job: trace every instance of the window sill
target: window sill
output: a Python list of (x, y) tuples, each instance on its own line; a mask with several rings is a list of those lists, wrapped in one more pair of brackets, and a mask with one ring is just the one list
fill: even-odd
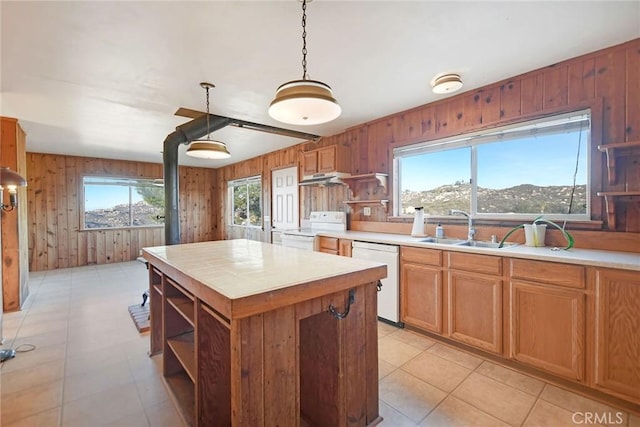
[[(473, 225), (483, 226), (481, 225), (511, 227), (526, 223), (532, 223), (533, 219), (497, 218), (483, 218), (473, 217)], [(603, 226), (603, 221), (597, 220), (574, 220), (568, 219), (566, 228), (574, 230), (602, 230)], [(424, 224), (435, 224), (439, 223), (446, 224), (467, 224), (468, 220), (464, 216), (457, 217), (443, 215), (445, 216), (430, 216)], [(388, 222), (401, 223), (413, 223), (413, 216), (387, 216)], [(561, 226), (564, 220), (552, 219)]]

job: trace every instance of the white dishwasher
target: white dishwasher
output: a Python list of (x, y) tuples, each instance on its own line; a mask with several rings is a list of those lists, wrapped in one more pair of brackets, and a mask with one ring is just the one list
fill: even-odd
[(352, 258), (364, 259), (383, 263), (387, 265), (387, 277), (381, 280), (382, 284), (382, 288), (378, 295), (378, 317), (393, 323), (398, 324), (400, 320), (399, 317), (399, 246), (353, 241), (352, 246)]

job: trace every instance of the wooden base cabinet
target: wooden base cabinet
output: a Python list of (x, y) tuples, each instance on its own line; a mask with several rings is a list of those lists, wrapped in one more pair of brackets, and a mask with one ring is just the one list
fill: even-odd
[(448, 335), (456, 340), (490, 352), (501, 354), (502, 350), (503, 321), (502, 308), (503, 301), (502, 294), (503, 283), (502, 276), (502, 258), (500, 257), (453, 252), (448, 252), (448, 310), (449, 315), (448, 328)]
[(441, 334), (443, 333), (443, 280), (442, 251), (409, 247), (401, 247), (401, 276), (400, 280), (401, 286), (401, 321), (408, 325), (421, 329)]
[(595, 290), (596, 306), (595, 371), (595, 387), (605, 392), (619, 396), (640, 403), (640, 273), (633, 271), (627, 271), (603, 269), (596, 269), (596, 286)]
[(317, 239), (317, 250), (320, 252), (349, 257), (351, 257), (352, 251), (352, 240), (348, 239), (340, 239), (332, 237), (319, 236)]
[(511, 356), (519, 361), (569, 379), (583, 381), (585, 368), (584, 353), (585, 325), (585, 293), (580, 291), (541, 285), (525, 281), (511, 280)]

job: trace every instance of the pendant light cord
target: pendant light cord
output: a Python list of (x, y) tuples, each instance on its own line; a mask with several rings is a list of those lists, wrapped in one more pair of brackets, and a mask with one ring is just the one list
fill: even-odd
[(206, 94), (206, 109), (207, 119), (206, 117), (207, 125), (207, 139), (210, 139), (210, 128), (209, 123), (210, 117), (209, 108), (210, 104), (209, 99), (209, 85), (205, 86)]
[(307, 62), (306, 55), (307, 57), (306, 35), (307, 35), (306, 30), (306, 0), (302, 0), (302, 12), (303, 10), (302, 19), (302, 37), (303, 43), (302, 52), (303, 56), (302, 59), (303, 73), (302, 80), (307, 80), (308, 77), (307, 72)]

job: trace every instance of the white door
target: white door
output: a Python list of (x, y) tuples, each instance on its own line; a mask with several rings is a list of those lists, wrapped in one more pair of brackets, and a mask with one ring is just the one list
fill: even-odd
[(276, 170), (272, 171), (272, 225), (273, 229), (281, 230), (294, 229), (299, 227), (299, 209), (298, 168), (296, 166), (288, 168)]

